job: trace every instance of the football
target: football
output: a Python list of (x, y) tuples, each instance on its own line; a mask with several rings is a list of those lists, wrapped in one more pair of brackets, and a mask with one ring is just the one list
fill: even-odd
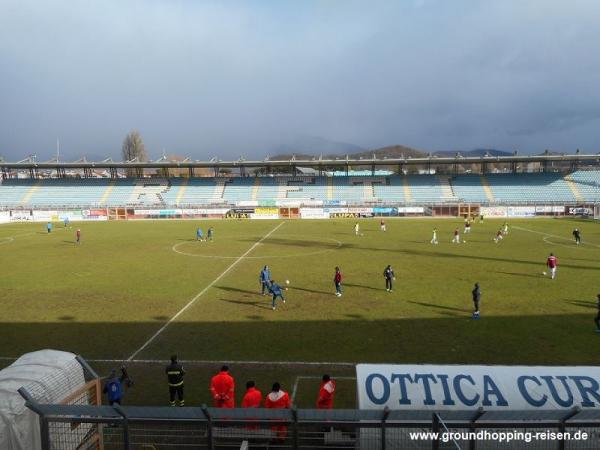
[(285, 282), (285, 283), (289, 285), (290, 283), (290, 281), (286, 279)]
[(547, 274), (545, 271), (543, 273), (542, 271), (542, 275), (546, 276)]

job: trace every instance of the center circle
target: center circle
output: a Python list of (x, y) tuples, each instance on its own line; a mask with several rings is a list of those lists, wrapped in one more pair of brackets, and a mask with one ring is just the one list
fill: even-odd
[[(343, 244), (341, 241), (328, 237), (308, 238), (305, 236), (289, 234), (281, 234), (281, 235), (269, 237), (261, 241), (259, 240), (255, 243), (256, 247), (252, 249), (252, 253), (263, 251), (267, 250), (267, 254), (263, 254), (256, 256), (245, 256), (244, 259), (279, 258), (286, 258), (316, 255), (339, 249)], [(171, 249), (177, 253), (182, 255), (195, 257), (219, 259), (237, 259), (241, 257), (243, 253), (235, 256), (227, 255), (196, 253), (190, 250), (192, 246), (203, 249), (211, 248), (209, 249), (219, 250), (218, 245), (220, 241), (209, 242), (185, 241), (174, 244)], [(281, 248), (301, 249), (297, 251), (292, 250), (287, 252)], [(235, 236), (225, 236), (221, 239), (229, 239)], [(249, 250), (246, 247), (244, 251)], [(268, 251), (271, 250), (272, 254)]]

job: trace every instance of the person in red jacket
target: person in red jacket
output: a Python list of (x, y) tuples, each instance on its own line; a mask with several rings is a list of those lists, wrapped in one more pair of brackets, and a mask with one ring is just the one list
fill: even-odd
[(329, 375), (323, 375), (317, 401), (317, 409), (332, 409), (336, 386), (335, 381), (331, 379)]
[(255, 381), (248, 381), (246, 384), (246, 389), (247, 389), (242, 401), (242, 408), (260, 408), (262, 401), (262, 393), (255, 386)]
[(341, 297), (342, 295), (342, 281), (343, 277), (341, 271), (339, 267), (335, 267), (334, 283), (336, 291), (336, 296)]
[[(280, 383), (275, 382), (272, 387), (272, 391), (266, 396), (264, 404), (265, 408), (274, 409), (287, 409), (291, 408), (291, 402), (288, 393), (281, 389)], [(284, 440), (287, 434), (287, 426), (275, 426), (271, 428), (273, 432), (276, 432), (279, 440), (282, 441)]]
[(550, 271), (551, 277), (551, 279), (555, 279), (557, 270), (558, 262), (557, 258), (552, 254), (554, 253), (550, 253), (550, 255), (547, 259), (547, 260), (546, 264)]
[(220, 408), (234, 408), (234, 389), (235, 383), (233, 377), (229, 374), (229, 370), (228, 366), (224, 365), (219, 373), (212, 377), (210, 389), (214, 400), (214, 406)]

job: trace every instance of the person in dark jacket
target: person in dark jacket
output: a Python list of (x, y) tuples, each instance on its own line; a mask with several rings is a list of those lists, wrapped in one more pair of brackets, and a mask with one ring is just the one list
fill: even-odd
[(597, 305), (597, 310), (598, 308), (597, 314), (594, 320), (596, 325), (596, 332), (600, 333), (600, 294), (598, 294), (597, 297), (598, 302)]
[(117, 377), (115, 369), (112, 369), (110, 374), (107, 378), (103, 387), (103, 391), (107, 396), (108, 403), (112, 406), (115, 403), (120, 405), (122, 400), (123, 392), (123, 382), (130, 384), (129, 378), (125, 369), (126, 368), (121, 368), (121, 376)]
[(473, 317), (475, 319), (479, 319), (480, 315), (479, 304), (480, 304), (481, 294), (479, 283), (475, 283), (474, 288), (472, 291), (472, 295), (474, 306), (475, 312), (474, 310)]
[(185, 372), (181, 364), (178, 362), (177, 355), (171, 355), (171, 363), (166, 367), (165, 372), (166, 373), (169, 387), (170, 402), (170, 406), (175, 406), (175, 398), (177, 397), (180, 407), (185, 406), (184, 395), (184, 378)]
[(394, 279), (395, 281), (395, 276), (393, 271), (391, 265), (388, 265), (384, 270), (383, 275), (385, 279), (386, 287), (386, 291), (391, 292), (392, 292), (393, 282)]

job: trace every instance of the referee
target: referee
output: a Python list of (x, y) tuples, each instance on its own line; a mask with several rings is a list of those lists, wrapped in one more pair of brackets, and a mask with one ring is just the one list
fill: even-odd
[(184, 397), (184, 381), (183, 379), (185, 372), (181, 364), (178, 363), (177, 359), (177, 355), (171, 355), (171, 364), (166, 367), (165, 371), (167, 375), (170, 399), (170, 406), (175, 406), (175, 398), (178, 397), (179, 405), (181, 407), (185, 406)]

